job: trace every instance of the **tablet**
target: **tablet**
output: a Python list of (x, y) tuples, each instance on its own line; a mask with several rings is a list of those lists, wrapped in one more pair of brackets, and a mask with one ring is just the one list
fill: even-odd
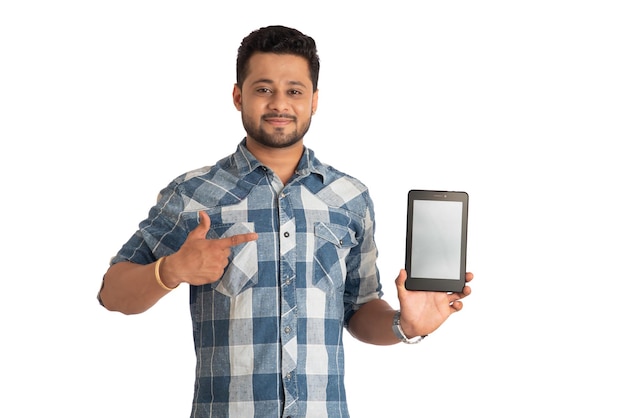
[(408, 197), (406, 243), (406, 270), (408, 275), (405, 286), (408, 290), (440, 291), (447, 292), (461, 292), (465, 284), (467, 241), (468, 203), (468, 194), (463, 192), (424, 190), (409, 190)]

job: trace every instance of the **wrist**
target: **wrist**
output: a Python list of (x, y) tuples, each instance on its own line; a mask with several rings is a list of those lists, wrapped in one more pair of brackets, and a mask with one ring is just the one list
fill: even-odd
[(170, 280), (173, 275), (168, 272), (166, 264), (167, 256), (162, 256), (164, 257), (159, 258), (155, 264), (154, 272), (156, 280), (160, 287), (167, 291), (174, 290), (180, 283), (177, 282), (175, 283)]
[(417, 333), (413, 334), (412, 330), (407, 334), (402, 326), (401, 322), (401, 313), (398, 309), (395, 314), (393, 318), (393, 322), (392, 329), (397, 338), (402, 342), (409, 344), (414, 344), (418, 343), (428, 335), (420, 335)]
[(412, 325), (408, 323), (407, 319), (403, 316), (401, 315), (400, 311), (398, 311), (399, 319), (399, 324), (403, 332), (406, 336), (406, 337), (410, 339), (421, 335)]

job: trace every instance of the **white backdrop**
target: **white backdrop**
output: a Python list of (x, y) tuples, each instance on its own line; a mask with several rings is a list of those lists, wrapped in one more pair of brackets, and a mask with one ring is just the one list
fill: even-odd
[(347, 387), (352, 417), (548, 416), (614, 416), (624, 412), (622, 376), (626, 373), (622, 293), (625, 280), (624, 153), (626, 102), (626, 14), (621, 1), (492, 1), (388, 2), (272, 3), (254, 2), (76, 1), (4, 1), (0, 6), (0, 116), (3, 240), (0, 304), (2, 343), (0, 417), (186, 417), (190, 410), (194, 361), (186, 288), (180, 287), (145, 314), (129, 317), (102, 309), (95, 297), (109, 260), (145, 217), (159, 190), (178, 174), (213, 162), (233, 151), (244, 134), (231, 98), (237, 48), (242, 37), (259, 27), (277, 23), (295, 27), (317, 39), (321, 61), (319, 109), (305, 142), (322, 160), (368, 183), (376, 205), (379, 264), (388, 301), (398, 306), (393, 282), (404, 261), (405, 194), (412, 188), (463, 190), (470, 194), (468, 269), (477, 276), (464, 309), (419, 346), (373, 347), (355, 341), (346, 333)]

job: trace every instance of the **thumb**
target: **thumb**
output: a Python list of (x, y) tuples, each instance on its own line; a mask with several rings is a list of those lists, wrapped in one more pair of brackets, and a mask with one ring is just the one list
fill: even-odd
[(408, 275), (405, 269), (401, 269), (395, 281), (396, 289), (398, 297), (398, 299), (399, 299), (401, 306), (403, 301), (406, 296), (408, 291), (405, 287), (405, 285)]
[(211, 222), (208, 214), (202, 210), (198, 212), (199, 221), (199, 225), (195, 229), (190, 232), (189, 236), (196, 239), (205, 239), (207, 234), (210, 229)]
[(399, 290), (404, 288), (405, 283), (407, 279), (407, 273), (405, 269), (401, 269), (395, 281), (396, 286)]

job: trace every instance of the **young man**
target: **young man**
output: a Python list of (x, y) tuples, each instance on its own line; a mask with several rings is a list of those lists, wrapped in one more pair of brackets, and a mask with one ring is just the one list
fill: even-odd
[(162, 190), (156, 205), (112, 261), (99, 294), (100, 302), (109, 310), (131, 314), (143, 312), (183, 282), (189, 285), (197, 367), (192, 417), (348, 417), (344, 385), (343, 326), (357, 339), (368, 343), (386, 345), (432, 333), (453, 313), (463, 308), (460, 300), (471, 292), (467, 285), (462, 293), (414, 292), (404, 289), (405, 270), (395, 279), (402, 316), (383, 301), (376, 259), (373, 206), (367, 188), (359, 181), (320, 162), (302, 142), (317, 108), (319, 61), (314, 40), (293, 29), (274, 25), (254, 31), (242, 41), (237, 57), (237, 81), (232, 92), (235, 107), (240, 111), (246, 135), (234, 153), (211, 166), (183, 174)]

